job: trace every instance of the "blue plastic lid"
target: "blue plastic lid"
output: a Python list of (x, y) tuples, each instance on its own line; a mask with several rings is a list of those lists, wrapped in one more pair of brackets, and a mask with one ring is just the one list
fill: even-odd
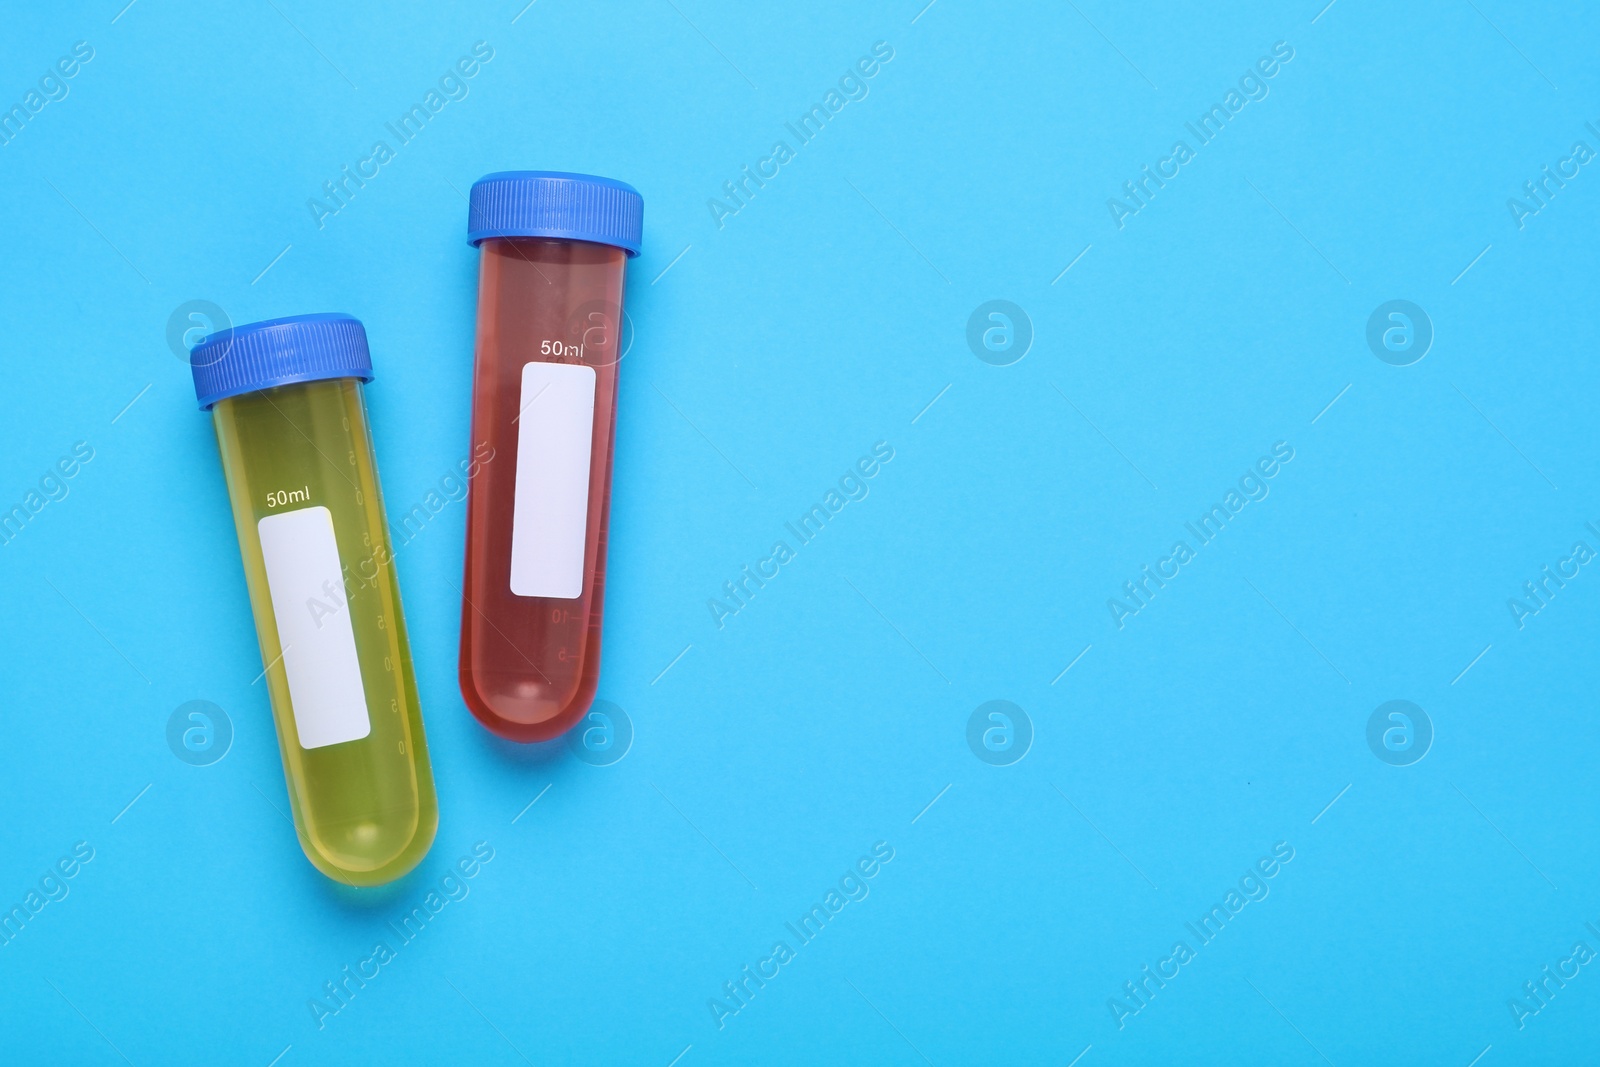
[(495, 237), (540, 236), (597, 242), (621, 248), (634, 257), (641, 251), (643, 203), (640, 193), (625, 183), (606, 178), (572, 173), (540, 171), (511, 171), (492, 173), (478, 180), (470, 190), (469, 243), (476, 246), (484, 239)]
[(288, 384), (328, 379), (354, 377), (368, 382), (374, 377), (363, 323), (351, 316), (336, 312), (273, 319), (218, 331), (203, 337), (190, 351), (190, 361), (197, 397), (202, 409), (209, 409), (220, 399)]

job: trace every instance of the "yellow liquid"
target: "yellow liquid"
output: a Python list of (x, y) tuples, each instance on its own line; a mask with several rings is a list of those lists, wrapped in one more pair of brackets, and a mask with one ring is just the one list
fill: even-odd
[[(233, 510), (297, 835), (308, 858), (323, 874), (349, 885), (368, 886), (390, 882), (414, 868), (430, 848), (437, 826), (437, 804), (388, 532), (359, 381), (335, 379), (288, 385), (221, 400), (213, 407), (214, 423)], [(265, 516), (317, 505), (329, 509), (345, 581), (341, 595), (353, 632), (371, 730), (364, 738), (310, 749), (300, 747), (257, 523)]]

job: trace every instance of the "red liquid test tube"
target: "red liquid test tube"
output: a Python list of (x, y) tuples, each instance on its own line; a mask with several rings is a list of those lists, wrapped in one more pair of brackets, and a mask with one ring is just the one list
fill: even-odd
[(465, 704), (488, 729), (513, 741), (530, 742), (555, 738), (580, 720), (594, 699), (599, 676), (607, 533), (619, 362), (625, 351), (623, 304), (626, 260), (640, 251), (643, 200), (634, 188), (611, 179), (555, 172), (501, 172), (481, 178), (470, 191), (469, 241), (480, 250), (480, 277), (472, 411), (472, 454), (478, 465), (468, 491), (459, 678)]

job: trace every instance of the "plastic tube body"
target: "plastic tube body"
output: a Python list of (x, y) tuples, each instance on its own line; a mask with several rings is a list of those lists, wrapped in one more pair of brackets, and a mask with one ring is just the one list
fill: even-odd
[(220, 400), (212, 412), (233, 511), (297, 835), (308, 858), (323, 874), (349, 885), (366, 886), (389, 882), (415, 867), (430, 847), (437, 825), (436, 797), (360, 382), (346, 378), (287, 385)]
[(626, 253), (610, 245), (552, 238), (519, 237), (482, 240), (471, 440), (492, 446), (497, 461), (483, 465), (469, 487), (459, 672), (462, 695), (469, 709), (489, 729), (514, 741), (540, 741), (557, 736), (579, 721), (594, 698), (599, 676), (608, 515), (619, 360), (624, 350), (622, 307)]

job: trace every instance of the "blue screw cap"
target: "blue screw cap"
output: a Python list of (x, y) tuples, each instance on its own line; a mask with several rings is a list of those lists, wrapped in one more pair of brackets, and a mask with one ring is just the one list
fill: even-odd
[(484, 239), (496, 237), (541, 236), (596, 242), (622, 248), (631, 258), (641, 251), (643, 198), (632, 186), (608, 178), (572, 173), (541, 171), (508, 171), (486, 175), (471, 187), (469, 206), (469, 243), (476, 246)]
[(369, 381), (374, 377), (364, 326), (359, 320), (347, 314), (325, 313), (273, 319), (214, 332), (201, 339), (189, 352), (197, 398), (202, 409), (210, 409), (218, 400), (287, 384), (348, 377)]

